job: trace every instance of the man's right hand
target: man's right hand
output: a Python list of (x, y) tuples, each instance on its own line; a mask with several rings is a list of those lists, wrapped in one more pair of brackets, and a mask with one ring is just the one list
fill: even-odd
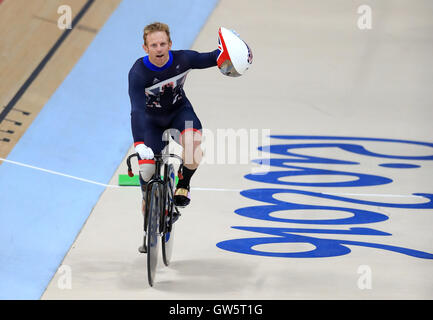
[(154, 154), (151, 148), (148, 147), (144, 144), (139, 144), (135, 146), (135, 150), (139, 155), (141, 159), (145, 160), (152, 159), (154, 158)]

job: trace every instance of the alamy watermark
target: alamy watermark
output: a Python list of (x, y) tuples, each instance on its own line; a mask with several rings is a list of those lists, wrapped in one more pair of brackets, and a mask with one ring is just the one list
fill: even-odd
[(58, 270), (59, 277), (58, 278), (57, 285), (59, 289), (63, 290), (68, 289), (72, 289), (72, 268), (68, 265), (61, 265)]
[[(192, 130), (188, 130), (182, 134), (182, 138), (185, 142), (184, 153), (184, 160), (185, 164), (195, 163), (206, 164), (229, 164), (252, 165), (252, 160), (260, 158), (263, 162), (252, 167), (252, 173), (257, 174), (269, 172), (269, 165), (270, 153), (260, 151), (258, 147), (270, 145), (270, 129), (241, 128), (237, 129), (229, 128), (220, 128), (215, 131), (205, 128), (198, 134)], [(180, 137), (180, 132), (174, 128), (166, 130), (173, 136)], [(186, 121), (186, 128), (192, 128), (192, 121)], [(163, 135), (163, 140), (167, 141), (167, 135)]]
[(357, 270), (357, 273), (360, 274), (359, 279), (358, 277), (357, 285), (360, 290), (371, 289), (372, 289), (372, 270), (370, 266), (366, 265), (360, 265)]
[(72, 29), (72, 10), (70, 6), (68, 5), (62, 5), (58, 7), (57, 12), (57, 13), (61, 15), (58, 19), (57, 21), (57, 25), (59, 29), (63, 30), (68, 29)]
[(368, 5), (362, 5), (358, 7), (357, 12), (360, 16), (359, 16), (357, 21), (357, 25), (360, 30), (368, 30), (372, 29), (372, 8)]

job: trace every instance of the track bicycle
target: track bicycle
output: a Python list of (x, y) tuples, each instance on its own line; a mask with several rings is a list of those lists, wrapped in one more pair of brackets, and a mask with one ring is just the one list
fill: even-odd
[[(174, 224), (181, 215), (177, 207), (174, 203), (175, 173), (173, 164), (168, 163), (168, 158), (175, 158), (180, 160), (180, 166), (178, 172), (178, 177), (182, 180), (183, 159), (175, 154), (158, 154), (154, 156), (155, 164), (155, 171), (150, 181), (146, 184), (141, 184), (145, 188), (143, 195), (145, 201), (144, 218), (144, 230), (143, 245), (138, 249), (142, 253), (147, 253), (147, 265), (148, 281), (151, 287), (154, 283), (156, 270), (158, 260), (159, 244), (161, 239), (162, 245), (162, 253), (163, 261), (166, 266), (170, 265), (174, 240)], [(132, 178), (134, 175), (131, 168), (131, 158), (138, 157), (138, 152), (128, 156), (127, 160), (128, 174)], [(161, 178), (161, 169), (163, 169), (163, 175)], [(140, 173), (139, 180), (143, 182)]]

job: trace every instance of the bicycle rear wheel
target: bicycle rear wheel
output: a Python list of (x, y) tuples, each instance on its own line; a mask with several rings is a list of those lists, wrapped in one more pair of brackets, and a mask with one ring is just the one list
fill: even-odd
[(147, 235), (147, 261), (148, 281), (151, 287), (153, 286), (156, 272), (156, 268), (158, 263), (158, 259), (160, 236), (160, 222), (162, 207), (162, 186), (158, 183), (154, 183), (151, 188), (149, 197), (150, 201), (148, 214)]
[(166, 195), (165, 199), (166, 203), (165, 210), (166, 208), (164, 223), (166, 224), (163, 231), (162, 242), (162, 250), (163, 262), (167, 267), (170, 263), (171, 259), (174, 240), (174, 206), (172, 197), (174, 193), (175, 181), (176, 174), (175, 176), (174, 168), (172, 164), (167, 166), (167, 171), (166, 173), (169, 178), (166, 185)]

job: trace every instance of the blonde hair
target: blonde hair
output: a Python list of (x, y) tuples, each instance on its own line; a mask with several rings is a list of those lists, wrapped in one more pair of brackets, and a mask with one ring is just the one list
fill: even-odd
[(167, 34), (169, 42), (171, 43), (170, 33), (168, 25), (164, 23), (159, 22), (155, 22), (153, 23), (148, 25), (144, 28), (143, 35), (144, 45), (147, 45), (146, 40), (147, 36), (151, 33), (159, 31), (165, 32)]

